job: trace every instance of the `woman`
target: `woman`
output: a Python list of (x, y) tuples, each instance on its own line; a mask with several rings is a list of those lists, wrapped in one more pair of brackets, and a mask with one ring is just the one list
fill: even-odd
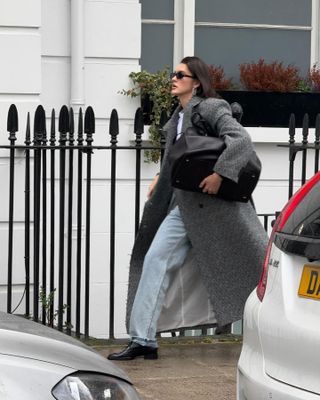
[[(239, 172), (248, 161), (253, 151), (252, 143), (248, 134), (240, 124), (232, 117), (230, 107), (224, 100), (215, 98), (207, 65), (197, 57), (185, 57), (172, 74), (172, 86), (171, 93), (179, 99), (180, 104), (164, 128), (166, 135), (166, 149), (160, 173), (154, 180), (150, 188), (143, 216), (131, 257), (129, 287), (127, 307), (127, 316), (131, 340), (127, 348), (120, 352), (109, 355), (110, 360), (126, 360), (141, 356), (148, 360), (158, 358), (156, 335), (161, 314), (167, 309), (166, 303), (173, 275), (180, 270), (184, 271), (191, 262), (204, 290), (199, 289), (209, 300), (212, 315), (207, 318), (213, 320), (220, 326), (226, 325), (242, 318), (244, 304), (249, 294), (257, 284), (267, 243), (267, 236), (250, 203), (230, 202), (214, 196), (218, 191), (224, 177), (237, 181)], [(174, 143), (191, 125), (191, 115), (196, 110), (224, 140), (227, 147), (215, 165), (212, 174), (199, 183), (202, 193), (189, 192), (172, 188), (170, 181), (170, 166), (168, 155)]]

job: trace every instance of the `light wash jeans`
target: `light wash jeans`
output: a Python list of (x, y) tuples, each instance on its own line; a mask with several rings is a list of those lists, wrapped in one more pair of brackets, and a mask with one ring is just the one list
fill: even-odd
[(169, 282), (169, 273), (175, 269), (181, 267), (191, 246), (187, 233), (180, 214), (179, 208), (176, 206), (166, 217), (160, 226), (146, 255), (144, 261), (142, 273), (138, 288), (133, 305), (130, 319), (129, 334), (134, 342), (152, 347), (157, 347), (156, 334), (157, 322), (161, 312)]

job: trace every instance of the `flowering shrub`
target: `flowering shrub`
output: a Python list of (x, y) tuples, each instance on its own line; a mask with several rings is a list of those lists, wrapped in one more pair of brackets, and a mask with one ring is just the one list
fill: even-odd
[(312, 91), (320, 91), (320, 69), (316, 66), (318, 65), (314, 64), (309, 73), (309, 79)]
[(301, 77), (299, 75), (298, 68), (293, 65), (284, 66), (282, 62), (278, 62), (266, 63), (262, 58), (256, 63), (246, 63), (240, 64), (240, 81), (247, 90), (267, 91), (290, 92), (299, 90), (299, 85), (301, 81)]
[(212, 85), (215, 90), (227, 90), (232, 88), (232, 79), (226, 79), (223, 67), (219, 66), (210, 65), (209, 67), (209, 71), (212, 78)]

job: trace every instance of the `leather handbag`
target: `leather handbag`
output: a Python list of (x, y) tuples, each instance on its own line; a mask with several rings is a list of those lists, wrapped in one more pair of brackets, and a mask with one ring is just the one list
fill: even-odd
[[(199, 113), (195, 113), (192, 117), (193, 127), (188, 128), (184, 134), (174, 143), (168, 156), (171, 166), (171, 182), (173, 187), (188, 191), (199, 192), (203, 192), (199, 185), (204, 178), (212, 174), (214, 166), (219, 157), (226, 147), (223, 139), (214, 135), (214, 133), (208, 123), (201, 117)], [(261, 169), (261, 162), (254, 151), (249, 161), (245, 167), (240, 171), (237, 183), (225, 177), (224, 176), (219, 190), (216, 196), (227, 200), (233, 201), (248, 202), (259, 180)]]

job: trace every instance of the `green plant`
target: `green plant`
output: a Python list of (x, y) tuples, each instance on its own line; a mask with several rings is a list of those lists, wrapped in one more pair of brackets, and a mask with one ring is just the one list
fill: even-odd
[(298, 91), (301, 92), (308, 92), (312, 91), (312, 89), (309, 79), (302, 79), (299, 83), (298, 87)]
[[(39, 296), (39, 301), (41, 304), (45, 314), (47, 326), (54, 326), (54, 322), (59, 314), (59, 310), (54, 310), (52, 314), (51, 310), (52, 306), (54, 303), (54, 296), (56, 289), (55, 289), (48, 294), (46, 294), (43, 288), (44, 287), (40, 287)], [(62, 312), (63, 314), (68, 307), (68, 304), (64, 304), (62, 308)], [(68, 327), (66, 323), (65, 322), (64, 326), (66, 329)]]
[(232, 79), (226, 79), (225, 77), (225, 73), (223, 67), (221, 66), (210, 65), (209, 67), (209, 71), (212, 79), (212, 85), (215, 90), (226, 90), (231, 89), (233, 85), (232, 83)]
[(298, 72), (298, 68), (293, 65), (284, 66), (282, 62), (278, 62), (266, 63), (262, 58), (256, 63), (246, 63), (240, 64), (240, 80), (244, 87), (248, 90), (271, 91), (284, 92), (298, 91), (301, 78)]
[[(170, 114), (175, 103), (175, 99), (172, 97), (170, 88), (171, 86), (171, 82), (169, 74), (169, 69), (167, 68), (154, 74), (146, 71), (132, 72), (129, 75), (134, 85), (134, 87), (128, 90), (121, 90), (120, 93), (131, 97), (141, 96), (141, 101), (151, 101), (151, 106), (149, 135), (151, 144), (156, 146), (160, 144), (159, 125), (160, 121), (160, 117), (162, 110), (166, 110), (168, 115)], [(145, 150), (145, 162), (158, 162), (160, 158), (160, 150)]]

